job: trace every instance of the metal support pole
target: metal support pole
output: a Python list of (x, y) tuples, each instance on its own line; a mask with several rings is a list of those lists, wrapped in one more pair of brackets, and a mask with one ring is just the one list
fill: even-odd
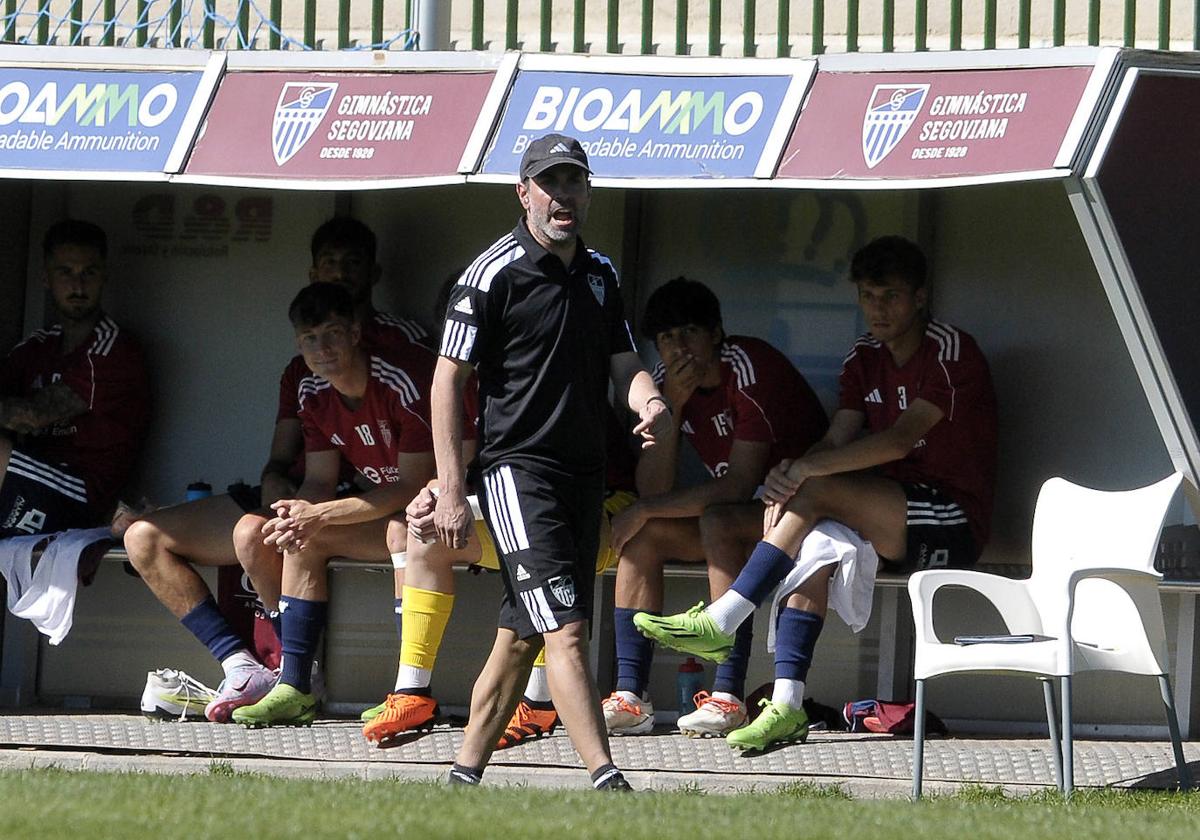
[[(446, 0), (417, 0), (417, 30), (419, 34), (418, 48), (424, 51), (449, 49), (450, 19), (450, 3)], [(514, 25), (515, 21), (516, 2), (513, 0), (510, 5)], [(509, 37), (515, 42), (515, 24)]]

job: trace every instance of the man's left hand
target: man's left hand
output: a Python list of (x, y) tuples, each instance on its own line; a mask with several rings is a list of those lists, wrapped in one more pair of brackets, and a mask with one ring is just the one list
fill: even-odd
[(324, 525), (317, 506), (305, 500), (288, 499), (278, 501), (270, 505), (277, 515), (263, 526), (264, 544), (273, 546), (281, 552), (294, 552), (302, 550), (308, 542)]
[(611, 521), (611, 545), (614, 552), (619, 555), (630, 540), (634, 538), (650, 518), (639, 503), (635, 502), (614, 516)]

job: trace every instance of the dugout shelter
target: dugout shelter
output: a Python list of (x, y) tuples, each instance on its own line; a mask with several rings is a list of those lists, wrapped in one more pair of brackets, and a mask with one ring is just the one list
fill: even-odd
[[(353, 214), (377, 231), (384, 270), (375, 305), (435, 327), (432, 306), (440, 283), (508, 229), (519, 214), (511, 187), (524, 142), (554, 129), (578, 135), (590, 151), (596, 189), (586, 240), (615, 259), (633, 315), (657, 285), (681, 273), (708, 283), (722, 300), (727, 331), (763, 337), (788, 354), (832, 408), (842, 356), (863, 330), (846, 273), (852, 251), (878, 234), (901, 233), (920, 242), (931, 259), (933, 312), (974, 335), (989, 358), (1000, 404), (1001, 464), (993, 533), (982, 563), (1012, 571), (1028, 565), (1030, 523), (1037, 487), (1052, 474), (1101, 488), (1132, 488), (1179, 468), (1194, 484), (1200, 477), (1200, 363), (1190, 327), (1198, 321), (1199, 207), (1192, 190), (1200, 175), (1200, 60), (1193, 55), (1098, 48), (840, 56), (769, 60), (449, 53), (220, 53), (4, 46), (0, 51), (0, 211), (6, 236), (0, 254), (0, 343), (9, 346), (49, 317), (39, 278), (41, 232), (65, 214), (97, 221), (110, 234), (109, 312), (143, 339), (153, 368), (156, 411), (137, 490), (161, 505), (180, 501), (189, 482), (254, 482), (268, 447), (279, 374), (293, 350), (284, 307), (306, 278), (309, 233), (332, 214)], [(205, 654), (138, 581), (107, 566), (80, 598), (75, 629), (61, 648), (49, 648), (11, 618), (4, 625), (0, 702), (104, 704), (137, 696), (146, 670), (169, 665), (212, 678)], [(386, 690), (395, 658), (388, 576), (354, 569), (336, 570), (326, 657), (331, 702), (349, 709)], [(822, 703), (908, 694), (908, 619), (902, 586), (881, 584), (870, 625), (857, 637), (832, 621), (821, 643), (810, 689)], [(1196, 592), (1200, 590), (1200, 544), (1191, 507), (1180, 499), (1163, 543), (1164, 597), (1184, 737), (1197, 730)], [(465, 576), (436, 677), (442, 704), (463, 706), (491, 636), (498, 582)], [(1012, 695), (965, 680), (931, 688), (929, 706), (960, 728), (1038, 729), (1042, 709), (1037, 693), (1014, 683)], [(1105, 689), (1078, 691), (1076, 719), (1084, 731), (1129, 735), (1165, 732), (1158, 706), (1119, 675), (1088, 674)], [(658, 655), (651, 689), (668, 709), (677, 659)], [(669, 584), (667, 609), (694, 604), (706, 587), (695, 577)], [(756, 645), (751, 684), (771, 679), (771, 659)], [(953, 610), (965, 620), (977, 607), (963, 597)], [(595, 662), (604, 675), (603, 632)]]

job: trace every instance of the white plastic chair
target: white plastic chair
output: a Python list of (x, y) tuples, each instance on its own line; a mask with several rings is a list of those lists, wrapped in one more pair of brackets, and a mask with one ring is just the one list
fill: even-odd
[[(915, 627), (916, 715), (913, 754), (913, 799), (921, 796), (925, 731), (925, 680), (951, 673), (1025, 674), (1042, 680), (1058, 789), (1068, 796), (1073, 789), (1071, 676), (1085, 670), (1106, 670), (1158, 676), (1182, 790), (1192, 786), (1183, 752), (1169, 678), (1165, 630), (1157, 585), (1162, 576), (1153, 567), (1162, 521), (1183, 477), (1177, 473), (1148, 487), (1122, 492), (1094, 491), (1055, 477), (1045, 482), (1038, 497), (1032, 532), (1032, 574), (1026, 581), (966, 570), (929, 570), (913, 574), (908, 583)], [(960, 644), (940, 642), (934, 632), (932, 606), (936, 591), (945, 586), (965, 586), (983, 595), (997, 608), (1010, 634), (1031, 634), (1038, 638), (1029, 642)], [(1053, 683), (1056, 679), (1061, 684), (1061, 731), (1058, 726)]]

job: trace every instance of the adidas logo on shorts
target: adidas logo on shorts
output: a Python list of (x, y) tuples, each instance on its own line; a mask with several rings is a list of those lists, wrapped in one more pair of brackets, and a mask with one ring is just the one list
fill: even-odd
[(516, 571), (516, 581), (525, 581), (530, 579), (530, 575), (523, 565), (519, 564), (518, 563)]

